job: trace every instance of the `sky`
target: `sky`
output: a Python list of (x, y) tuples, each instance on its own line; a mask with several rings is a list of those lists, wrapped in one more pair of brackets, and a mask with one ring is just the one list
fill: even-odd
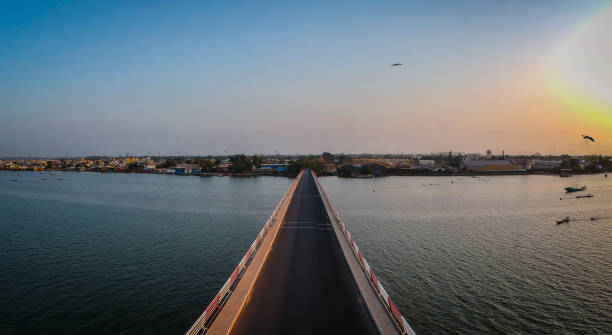
[[(379, 152), (384, 153), (476, 152), (503, 150), (511, 154), (612, 154), (612, 1), (396, 1), (268, 2), (246, 1), (0, 1), (0, 156), (49, 156), (257, 153)], [(581, 139), (582, 133), (595, 137), (595, 144)], [(389, 67), (393, 63), (403, 63), (402, 67)]]

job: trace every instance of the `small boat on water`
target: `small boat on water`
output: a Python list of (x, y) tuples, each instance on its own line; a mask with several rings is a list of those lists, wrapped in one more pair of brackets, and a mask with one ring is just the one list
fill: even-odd
[(586, 186), (581, 186), (583, 187), (566, 187), (565, 190), (568, 193), (574, 192), (583, 191), (586, 189)]
[(566, 223), (570, 221), (570, 218), (568, 217), (566, 217), (562, 220), (560, 220), (556, 221), (557, 225), (564, 223)]
[(579, 195), (575, 197), (577, 198), (590, 198), (595, 197), (591, 194), (586, 194), (588, 195)]

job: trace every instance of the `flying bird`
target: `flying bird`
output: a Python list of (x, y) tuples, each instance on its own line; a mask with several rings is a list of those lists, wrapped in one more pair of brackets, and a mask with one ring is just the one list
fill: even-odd
[(395, 63), (391, 65), (389, 66), (391, 67), (401, 66), (404, 64), (399, 63)]
[(593, 137), (586, 135), (581, 135), (583, 139), (590, 140), (590, 141), (595, 142), (595, 139)]

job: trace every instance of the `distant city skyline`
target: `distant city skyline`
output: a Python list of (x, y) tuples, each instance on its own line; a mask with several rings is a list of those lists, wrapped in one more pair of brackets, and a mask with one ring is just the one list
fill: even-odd
[[(612, 3), (608, 1), (482, 1), (419, 3), (398, 2), (270, 3), (184, 2), (17, 2), (0, 5), (0, 157), (71, 157), (97, 155), (154, 155), (248, 153), (380, 153), (483, 152), (503, 148), (507, 154), (612, 154), (612, 44), (607, 43), (612, 26)], [(582, 133), (595, 137), (594, 144), (581, 138)]]
[(486, 159), (490, 157), (497, 159), (525, 156), (531, 156), (544, 158), (549, 157), (560, 157), (566, 155), (573, 157), (585, 157), (598, 156), (601, 154), (591, 154), (587, 153), (581, 154), (557, 153), (542, 153), (538, 152), (529, 154), (521, 153), (509, 153), (501, 150), (498, 152), (493, 151), (490, 155), (486, 152), (458, 152), (452, 151), (399, 153), (383, 152), (329, 152), (325, 151), (320, 153), (307, 152), (301, 153), (291, 153), (239, 152), (189, 153), (185, 152), (175, 153), (152, 153), (148, 152), (144, 153), (102, 154), (52, 155), (28, 156), (21, 155), (15, 156), (0, 156), (0, 160), (17, 160), (22, 159), (26, 160), (49, 159), (74, 159), (98, 157), (116, 158), (139, 157), (163, 158), (170, 157), (178, 158), (183, 157), (191, 158), (198, 157), (230, 157), (236, 155), (256, 156), (274, 158), (274, 157), (295, 159), (301, 157), (319, 157), (327, 153), (337, 156), (343, 155), (353, 157), (363, 156), (364, 157), (403, 156), (417, 158), (427, 156), (434, 156), (438, 157), (451, 155), (453, 157), (461, 156), (464, 157), (480, 157), (480, 159)]

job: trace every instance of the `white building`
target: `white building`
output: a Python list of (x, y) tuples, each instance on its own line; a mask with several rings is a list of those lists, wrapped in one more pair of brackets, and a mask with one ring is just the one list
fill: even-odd
[(435, 165), (435, 161), (433, 160), (426, 160), (420, 159), (419, 162), (419, 166), (428, 166), (430, 167)]

